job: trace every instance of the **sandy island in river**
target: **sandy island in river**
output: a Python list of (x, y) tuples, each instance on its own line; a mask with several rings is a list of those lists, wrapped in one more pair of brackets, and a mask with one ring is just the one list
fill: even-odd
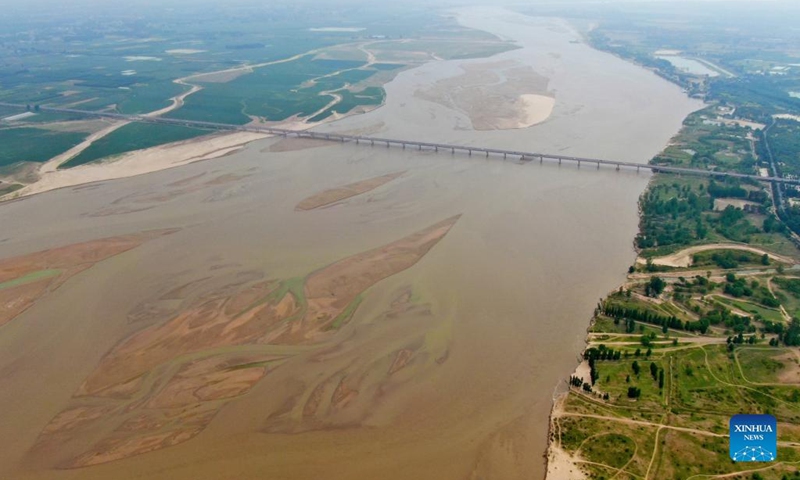
[(403, 171), (359, 181), (346, 185), (327, 190), (304, 199), (296, 205), (296, 210), (307, 211), (334, 204), (355, 196), (371, 191), (403, 175)]
[[(415, 92), (415, 96), (464, 113), (470, 120), (474, 129), (479, 131), (527, 128), (543, 122), (549, 118), (555, 106), (555, 97), (547, 88), (549, 80), (537, 73), (530, 67), (523, 67), (512, 60), (488, 63), (474, 64), (462, 67), (465, 73), (459, 76), (441, 80), (429, 88)], [(529, 92), (522, 95), (518, 92)]]
[[(30, 455), (55, 455), (60, 468), (85, 467), (149, 452), (187, 441), (200, 433), (227, 402), (246, 393), (257, 383), (289, 358), (291, 353), (252, 352), (257, 346), (282, 345), (316, 345), (334, 335), (353, 315), (363, 292), (375, 284), (414, 265), (449, 232), (461, 216), (454, 216), (387, 245), (346, 258), (313, 272), (304, 279), (239, 283), (187, 299), (185, 308), (168, 321), (144, 329), (121, 342), (108, 353), (75, 393), (73, 403), (53, 418), (40, 434)], [(294, 431), (301, 421), (316, 425), (330, 413), (320, 407), (329, 404), (335, 413), (364, 396), (364, 410), (371, 405), (375, 381), (385, 382), (410, 363), (415, 349), (403, 348), (391, 354), (384, 364), (378, 364), (381, 374), (337, 380), (334, 384), (324, 379), (317, 385), (308, 385), (308, 396), (292, 397), (301, 414), (299, 418), (290, 416), (283, 410), (273, 413), (270, 428), (275, 431)], [(394, 303), (388, 315), (400, 315), (409, 310), (410, 292)], [(63, 445), (73, 444), (94, 446), (66, 454)], [(178, 288), (161, 296), (175, 301), (186, 289)], [(248, 351), (237, 352), (236, 347), (247, 347)]]
[(14, 258), (0, 260), (0, 326), (10, 321), (27, 309), (48, 292), (55, 290), (75, 275), (91, 267), (96, 263), (132, 249), (149, 240), (165, 234), (171, 233), (176, 230), (161, 230), (103, 239), (76, 244)]

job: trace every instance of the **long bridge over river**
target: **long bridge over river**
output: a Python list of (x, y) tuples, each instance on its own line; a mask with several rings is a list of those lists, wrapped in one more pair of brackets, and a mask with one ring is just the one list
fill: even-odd
[[(278, 136), (314, 139), (342, 143), (351, 143), (357, 145), (395, 147), (399, 148), (463, 154), (508, 159), (514, 159), (524, 162), (538, 161), (542, 163), (546, 161), (551, 162), (576, 164), (579, 168), (584, 165), (596, 167), (599, 171), (601, 166), (623, 169), (648, 170), (655, 173), (670, 173), (682, 175), (692, 175), (721, 178), (732, 178), (747, 179), (761, 182), (800, 185), (800, 180), (771, 176), (764, 176), (690, 168), (643, 164), (612, 160), (570, 156), (463, 145), (458, 145), (367, 136), (361, 136), (316, 132), (308, 130), (291, 130), (259, 125), (238, 125), (168, 118), (144, 115), (135, 115), (51, 107), (37, 107), (36, 111), (89, 116), (135, 122), (177, 125), (211, 130), (248, 132), (269, 134)], [(31, 107), (26, 105), (4, 103), (0, 102), (0, 106), (24, 110)]]

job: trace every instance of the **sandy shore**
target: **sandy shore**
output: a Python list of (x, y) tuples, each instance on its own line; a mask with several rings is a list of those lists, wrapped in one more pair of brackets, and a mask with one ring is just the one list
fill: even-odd
[[(78, 145), (42, 164), (37, 173), (39, 179), (23, 188), (0, 198), (0, 202), (64, 187), (149, 173), (194, 162), (223, 156), (235, 152), (250, 142), (264, 138), (269, 135), (243, 132), (207, 136), (183, 142), (168, 144), (129, 153), (104, 161), (96, 162), (62, 171), (58, 167), (78, 155), (97, 141), (131, 122), (119, 121), (93, 133)], [(174, 80), (174, 83), (190, 88), (184, 92), (170, 99), (170, 105), (143, 115), (147, 117), (160, 117), (182, 107), (188, 97), (202, 90), (202, 86), (190, 82), (195, 81), (215, 83), (228, 81), (261, 67), (290, 62), (321, 51), (316, 49), (287, 58), (253, 65), (245, 65), (213, 72), (196, 74)], [(306, 129), (318, 125), (294, 119), (295, 121), (283, 122), (276, 126), (289, 129)], [(190, 54), (202, 52), (193, 50), (173, 50), (166, 53), (179, 54)], [(342, 115), (334, 115), (328, 121), (339, 119)], [(331, 104), (342, 100), (339, 95)]]
[(551, 439), (548, 446), (547, 455), (547, 467), (546, 480), (583, 480), (587, 479), (586, 474), (579, 467), (580, 458), (570, 454), (560, 446), (560, 432), (556, 425), (556, 421), (564, 411), (563, 403), (567, 398), (565, 393), (555, 399), (550, 420), (550, 431)]
[(520, 98), (524, 106), (523, 110), (525, 119), (519, 123), (517, 128), (526, 128), (543, 122), (549, 118), (555, 106), (555, 99), (549, 96), (532, 94), (524, 94)]
[(268, 137), (267, 135), (248, 132), (211, 135), (186, 141), (154, 147), (149, 149), (131, 152), (111, 160), (87, 164), (65, 170), (51, 170), (43, 172), (40, 180), (10, 195), (8, 199), (25, 196), (65, 187), (100, 181), (139, 175), (179, 166), (197, 161), (220, 157), (243, 148), (247, 143)]
[(131, 122), (121, 121), (112, 123), (107, 127), (92, 134), (79, 144), (65, 152), (53, 158), (42, 165), (40, 171), (41, 174), (53, 172), (57, 170), (60, 165), (68, 161), (78, 155), (92, 145), (92, 143), (100, 139)]

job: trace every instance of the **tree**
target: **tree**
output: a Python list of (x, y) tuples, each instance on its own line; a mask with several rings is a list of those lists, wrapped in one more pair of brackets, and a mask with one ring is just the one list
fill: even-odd
[(657, 380), (658, 369), (657, 365), (653, 362), (651, 362), (649, 367), (650, 369), (651, 376), (652, 376), (654, 380)]
[(647, 296), (657, 297), (663, 292), (666, 286), (666, 282), (658, 276), (653, 276), (645, 287), (645, 291)]
[(637, 360), (632, 363), (632, 369), (637, 378), (640, 372), (640, 366)]
[(800, 346), (800, 322), (797, 318), (793, 318), (790, 323), (788, 327), (783, 334), (783, 341), (785, 345), (790, 346)]
[(761, 260), (762, 265), (768, 265), (770, 264), (769, 255), (765, 253), (765, 254), (762, 255)]
[(658, 375), (658, 381), (659, 389), (663, 389), (664, 385), (664, 370), (662, 369), (660, 369)]
[(639, 388), (631, 386), (628, 389), (627, 395), (629, 399), (630, 398), (634, 399), (640, 397), (641, 393), (641, 391)]
[(630, 274), (633, 274), (635, 272), (635, 268), (634, 266), (630, 266), (628, 270), (629, 275)]

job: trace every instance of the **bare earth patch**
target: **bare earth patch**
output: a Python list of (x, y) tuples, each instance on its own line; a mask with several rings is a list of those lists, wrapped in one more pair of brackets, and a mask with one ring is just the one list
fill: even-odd
[(403, 175), (405, 172), (403, 171), (364, 180), (324, 191), (302, 200), (296, 207), (296, 210), (306, 211), (330, 205), (375, 189)]
[[(710, 250), (719, 250), (723, 249), (732, 250), (746, 251), (761, 255), (767, 253), (770, 259), (789, 264), (796, 264), (795, 260), (787, 257), (767, 252), (761, 249), (751, 246), (738, 244), (716, 243), (690, 247), (670, 255), (651, 259), (653, 264), (678, 268), (691, 266), (694, 254)], [(644, 264), (645, 260), (641, 258), (637, 258), (637, 263)]]

